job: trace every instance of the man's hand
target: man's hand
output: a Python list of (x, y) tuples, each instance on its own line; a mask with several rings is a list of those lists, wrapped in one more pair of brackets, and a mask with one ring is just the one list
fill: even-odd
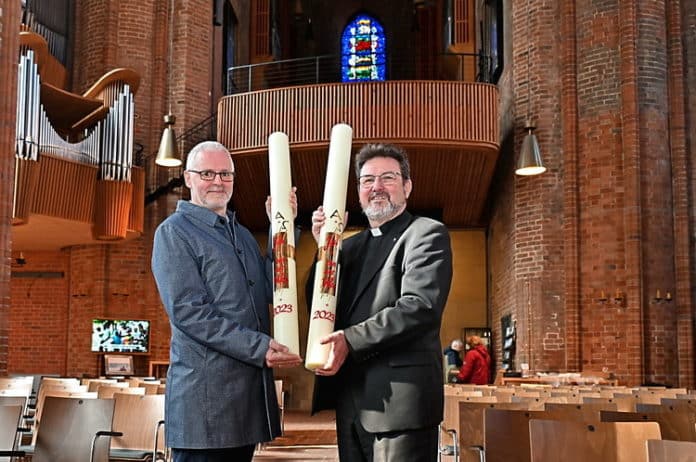
[(312, 234), (317, 244), (319, 244), (320, 234), (322, 226), (323, 227), (326, 218), (323, 210), (323, 206), (319, 206), (312, 214)]
[[(298, 211), (298, 202), (296, 192), (298, 187), (293, 186), (291, 189), (289, 200), (292, 211), (293, 217), (293, 221), (297, 217)], [(265, 203), (266, 213), (268, 218), (272, 223), (272, 216), (271, 218), (272, 208), (271, 210), (272, 199), (270, 195), (266, 199)]]
[(349, 353), (348, 344), (343, 330), (339, 330), (319, 340), (320, 344), (331, 344), (331, 349), (326, 364), (321, 368), (315, 370), (315, 374), (323, 376), (331, 376), (337, 373), (345, 361)]
[(272, 368), (277, 367), (283, 368), (284, 367), (293, 367), (299, 365), (303, 362), (303, 359), (298, 355), (290, 353), (288, 347), (279, 343), (273, 339), (271, 339), (268, 350), (265, 356), (266, 364), (267, 366)]
[[(317, 244), (319, 244), (321, 230), (324, 225), (326, 221), (326, 217), (323, 208), (323, 206), (319, 206), (312, 214), (312, 234)], [(348, 212), (346, 211), (344, 215), (344, 222), (347, 223), (348, 219)]]

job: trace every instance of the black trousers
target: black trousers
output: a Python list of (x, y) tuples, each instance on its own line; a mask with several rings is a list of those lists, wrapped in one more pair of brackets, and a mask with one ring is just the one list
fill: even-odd
[(234, 448), (212, 449), (172, 449), (172, 454), (173, 462), (252, 462), (255, 445), (250, 445)]
[[(352, 400), (349, 398), (341, 401), (337, 409), (336, 417), (337, 425), (337, 437), (340, 462), (435, 462), (437, 458), (438, 434), (437, 426), (427, 427), (418, 429), (375, 433), (368, 432), (359, 422), (358, 415)], [(350, 394), (344, 394), (345, 398)]]

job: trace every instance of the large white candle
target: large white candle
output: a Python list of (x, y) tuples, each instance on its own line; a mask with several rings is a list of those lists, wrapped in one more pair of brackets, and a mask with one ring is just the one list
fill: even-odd
[(326, 221), (321, 230), (319, 242), (319, 253), (314, 282), (312, 306), (309, 323), (309, 328), (305, 367), (311, 371), (321, 367), (326, 363), (330, 350), (330, 345), (320, 345), (319, 339), (333, 332), (334, 328), (336, 308), (336, 299), (340, 269), (338, 263), (342, 234), (345, 224), (344, 219), (352, 140), (352, 128), (345, 124), (337, 124), (332, 128), (323, 201), (323, 209), (326, 216)]
[(281, 132), (274, 132), (268, 137), (269, 153), (269, 163), (271, 202), (271, 219), (273, 254), (273, 312), (274, 336), (275, 340), (289, 348), (290, 352), (299, 355), (298, 307), (297, 298), (294, 225), (292, 208), (289, 200), (291, 191), (291, 175), (288, 136)]

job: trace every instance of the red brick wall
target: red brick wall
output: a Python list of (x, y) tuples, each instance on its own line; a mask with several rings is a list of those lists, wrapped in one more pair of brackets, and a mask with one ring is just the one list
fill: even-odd
[[(694, 133), (693, 124), (686, 133), (684, 129), (689, 119), (684, 102), (685, 92), (694, 82), (694, 35), (682, 32), (681, 24), (693, 24), (695, 10), (681, 2), (643, 2), (616, 0), (578, 4), (572, 1), (551, 2), (512, 2), (513, 35), (532, 38), (512, 42), (513, 76), (509, 84), (515, 92), (515, 152), (519, 152), (524, 116), (530, 111), (538, 123), (537, 135), (548, 172), (535, 178), (514, 178), (507, 162), (502, 162), (498, 174), (514, 183), (495, 187), (489, 234), (492, 326), (500, 339), (499, 316), (511, 311), (518, 322), (518, 362), (530, 362), (532, 369), (569, 371), (610, 369), (629, 384), (651, 381), (688, 386), (693, 385), (693, 291), (690, 280), (693, 253), (688, 228), (694, 229), (689, 205), (688, 137)], [(657, 289), (678, 293), (676, 302), (656, 304), (652, 300)], [(617, 290), (627, 297), (622, 305), (598, 302), (602, 291), (612, 296)], [(529, 80), (527, 76), (527, 47), (531, 47)]]
[(638, 26), (637, 55), (637, 95), (639, 99), (639, 152), (641, 171), (640, 185), (641, 195), (641, 224), (643, 237), (642, 256), (643, 274), (642, 278), (646, 325), (645, 338), (645, 376), (648, 381), (673, 384), (677, 382), (677, 344), (675, 311), (673, 307), (652, 303), (657, 290), (673, 292), (675, 280), (674, 265), (675, 252), (673, 215), (672, 170), (670, 155), (670, 114), (669, 83), (670, 65), (668, 61), (666, 1), (642, 2), (636, 13)]
[(145, 156), (156, 152), (163, 127), (163, 116), (166, 112), (168, 38), (169, 30), (168, 1), (109, 0), (104, 2), (78, 0), (75, 4), (75, 10), (73, 83), (72, 91), (82, 93), (107, 72), (119, 67), (130, 67), (140, 74), (141, 80), (135, 99), (136, 121), (134, 129), (134, 141), (142, 146)]
[[(695, 387), (694, 370), (694, 224), (695, 171), (691, 156), (696, 125), (691, 108), (696, 106), (696, 4), (687, 1), (605, 0), (595, 2), (514, 0), (506, 13), (512, 34), (501, 84), (502, 151), (491, 197), (489, 237), (489, 320), (496, 342), (496, 357), (500, 357), (500, 317), (510, 312), (518, 323), (518, 363), (528, 362), (533, 369), (568, 371), (609, 368), (629, 385), (649, 380)], [(0, 154), (0, 238), (4, 257), (0, 273), (0, 375), (9, 367), (12, 372), (99, 373), (99, 357), (89, 353), (89, 321), (96, 316), (148, 318), (154, 322), (150, 360), (167, 360), (169, 327), (148, 268), (154, 227), (174, 210), (174, 195), (147, 206), (144, 236), (136, 242), (79, 247), (60, 252), (27, 255), (28, 266), (67, 273), (65, 279), (9, 279), (12, 148), (14, 119), (14, 74), (0, 84), (0, 142), (7, 147)], [(155, 151), (162, 128), (161, 118), (171, 100), (178, 130), (194, 125), (211, 113), (212, 2), (201, 0), (175, 0), (173, 85), (167, 86), (168, 1), (107, 0), (102, 2), (76, 1), (74, 88), (82, 92), (106, 71), (119, 66), (134, 67), (143, 77), (136, 99), (136, 139), (149, 154)], [(547, 172), (539, 177), (517, 178), (513, 173), (527, 114), (533, 116)], [(18, 5), (2, 8), (0, 59), (14, 70), (17, 27)], [(598, 302), (600, 292), (612, 294), (618, 289), (626, 298), (622, 305)], [(656, 289), (672, 292), (676, 300), (669, 304), (651, 302)], [(137, 372), (145, 373), (147, 356), (136, 359)], [(10, 294), (13, 308), (7, 318)], [(13, 335), (8, 345), (7, 326)]]
[[(185, 2), (177, 1), (176, 13), (174, 21), (174, 51), (172, 64), (172, 86), (171, 91), (173, 112), (177, 118), (177, 127), (192, 127), (208, 117), (217, 110), (217, 103), (210, 100), (212, 81), (212, 54), (213, 34), (212, 30), (213, 2), (206, 0), (190, 0)], [(186, 153), (193, 146), (185, 146)], [(216, 53), (223, 53), (220, 49)]]
[(210, 116), (216, 109), (216, 103), (211, 100), (210, 94), (212, 82), (212, 55), (223, 51), (213, 49), (213, 33), (212, 28), (213, 2), (206, 0), (174, 0), (171, 58), (169, 63), (170, 45), (170, 23), (169, 0), (110, 0), (103, 2), (77, 0), (76, 6), (75, 64), (73, 70), (74, 91), (81, 93), (106, 72), (117, 67), (129, 67), (141, 74), (141, 83), (135, 99), (136, 114), (135, 141), (143, 146), (145, 156), (156, 153), (164, 126), (163, 118), (170, 106), (177, 119), (175, 127), (179, 134)]
[[(149, 295), (153, 291), (149, 269), (149, 254), (148, 241), (144, 238), (115, 245), (97, 246), (86, 246), (72, 249), (70, 253), (72, 271), (68, 349), (68, 374), (72, 375), (101, 373), (98, 355), (88, 353), (90, 349), (91, 319), (99, 317), (122, 319), (147, 319), (152, 321), (151, 339), (153, 346), (161, 340), (157, 313)], [(147, 357), (136, 355), (135, 362), (136, 372), (143, 375), (147, 374)]]
[(692, 140), (696, 139), (696, 119), (693, 108), (696, 108), (696, 36), (693, 26), (696, 22), (696, 3), (683, 1), (674, 6), (670, 4), (668, 11), (673, 20), (669, 29), (671, 40), (675, 40), (683, 46), (682, 53), (670, 53), (670, 59), (673, 63), (674, 80), (681, 81), (681, 85), (677, 84), (671, 99), (676, 101), (674, 107), (678, 114), (683, 113), (683, 122), (676, 126), (675, 147), (673, 154), (675, 178), (675, 238), (676, 242), (675, 263), (676, 276), (674, 308), (678, 317), (678, 352), (679, 382), (695, 386), (694, 358), (696, 345), (693, 318), (695, 310), (694, 303), (695, 298), (693, 274), (696, 241), (692, 239), (693, 231), (696, 227), (693, 203), (696, 193), (696, 164), (692, 161), (694, 145)]
[[(14, 374), (25, 373), (39, 373), (66, 374), (67, 346), (69, 334), (69, 299), (70, 271), (69, 252), (24, 252), (25, 266), (12, 268), (16, 275), (37, 274), (32, 277), (13, 277), (11, 283), (11, 306), (9, 324), (12, 333), (8, 350), (8, 371)], [(62, 273), (62, 277), (39, 277), (40, 273)]]

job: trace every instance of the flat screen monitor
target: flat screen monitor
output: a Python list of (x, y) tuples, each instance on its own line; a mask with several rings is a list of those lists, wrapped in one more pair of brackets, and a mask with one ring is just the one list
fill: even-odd
[(93, 319), (92, 324), (92, 334), (91, 351), (95, 352), (110, 353), (128, 353), (132, 354), (143, 353), (148, 353), (149, 349), (150, 323), (148, 320), (128, 320), (106, 319)]

